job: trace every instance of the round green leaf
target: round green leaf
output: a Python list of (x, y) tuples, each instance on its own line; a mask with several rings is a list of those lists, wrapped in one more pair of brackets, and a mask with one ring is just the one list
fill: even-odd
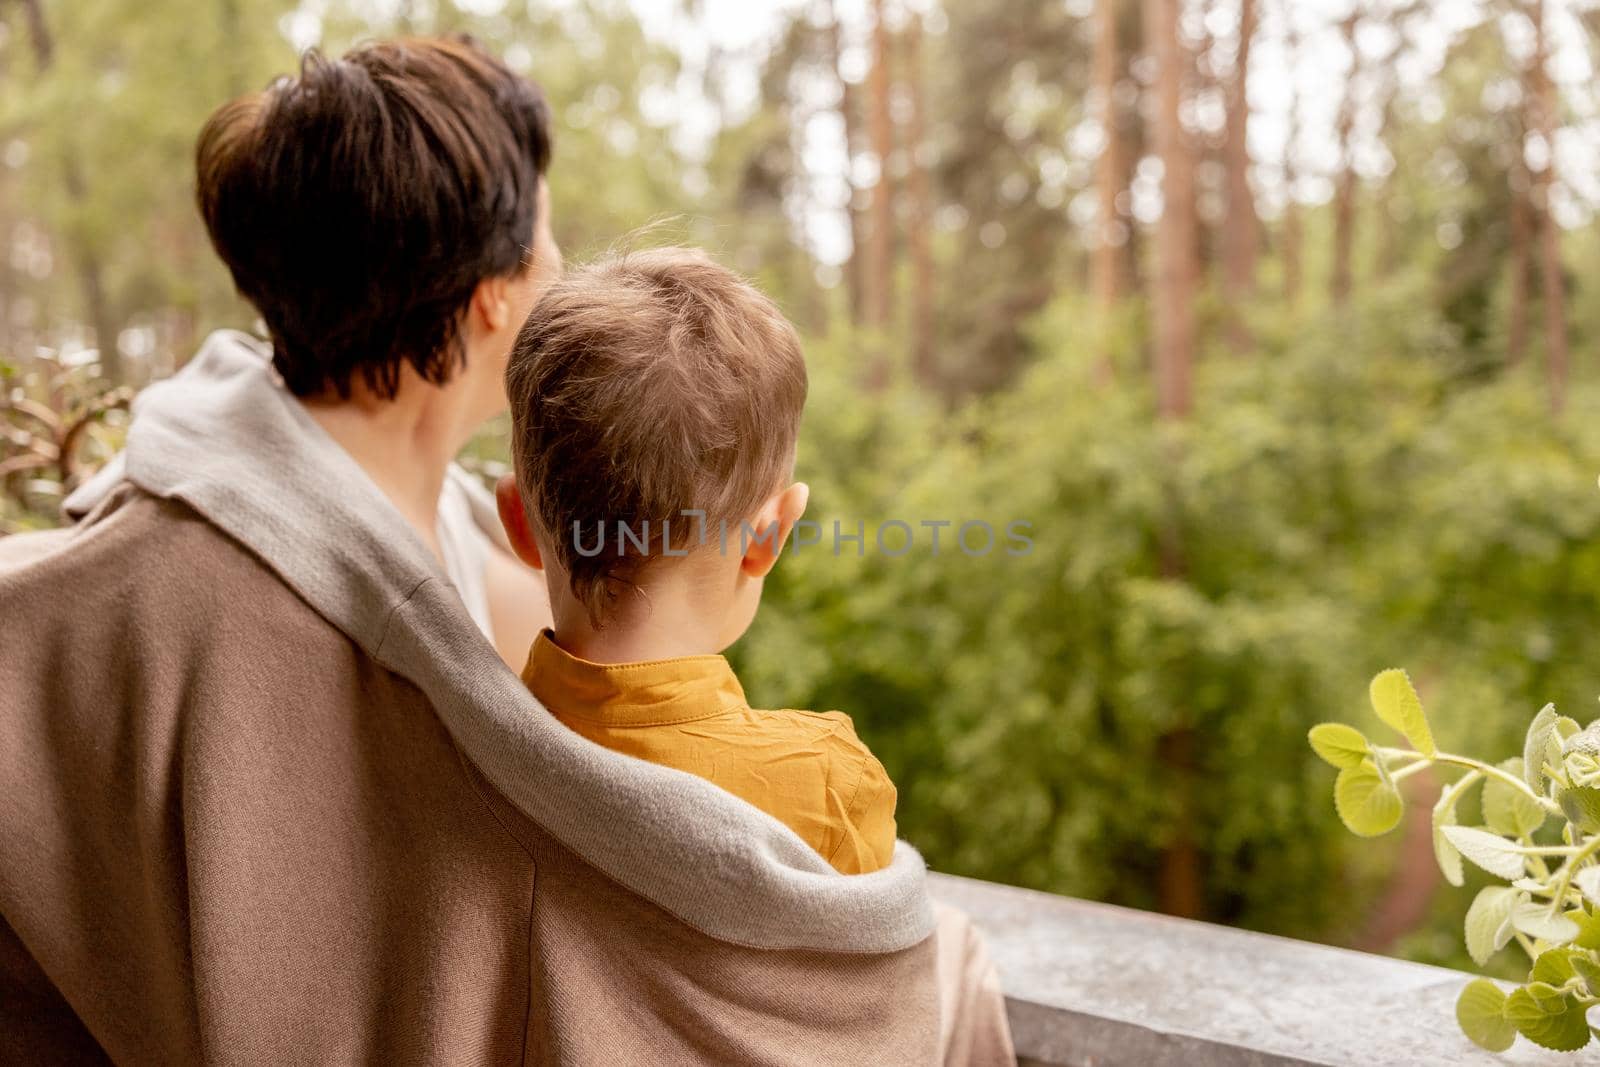
[(1404, 735), (1416, 749), (1431, 758), (1437, 751), (1421, 702), (1405, 671), (1400, 669), (1389, 669), (1378, 674), (1370, 683), (1369, 694), (1373, 708), (1381, 720)]
[(1464, 873), (1460, 853), (1443, 834), (1443, 827), (1457, 825), (1456, 808), (1460, 797), (1483, 777), (1480, 771), (1471, 771), (1455, 783), (1443, 790), (1432, 812), (1432, 842), (1438, 866), (1449, 884), (1459, 886), (1464, 885)]
[[(1550, 949), (1541, 953), (1534, 961), (1529, 973), (1530, 986), (1538, 984), (1559, 987), (1575, 976), (1576, 972), (1571, 960), (1576, 954), (1573, 949), (1563, 947)], [(1541, 995), (1535, 992), (1536, 1000)]]
[(1404, 805), (1398, 790), (1368, 762), (1341, 770), (1335, 782), (1334, 795), (1336, 810), (1341, 820), (1352, 833), (1366, 837), (1379, 836), (1392, 830), (1401, 820)]
[(1370, 747), (1366, 738), (1355, 728), (1339, 723), (1322, 723), (1311, 728), (1308, 737), (1311, 747), (1321, 759), (1338, 769), (1355, 767), (1368, 757)]
[[(1548, 902), (1530, 902), (1517, 903), (1512, 912), (1512, 923), (1515, 928), (1525, 934), (1553, 944), (1563, 945), (1575, 939), (1580, 931), (1577, 923), (1562, 913), (1552, 914)], [(1548, 952), (1543, 955), (1552, 955)]]
[(1600, 904), (1600, 867), (1589, 867), (1579, 871), (1572, 879), (1573, 883), (1592, 904)]
[(1557, 801), (1567, 819), (1578, 830), (1586, 834), (1600, 833), (1600, 788), (1586, 787), (1569, 789), (1559, 789), (1557, 796)]
[(1522, 1034), (1543, 1047), (1558, 1051), (1573, 1051), (1586, 1047), (1592, 1034), (1587, 1024), (1585, 1008), (1570, 997), (1561, 998), (1553, 1003), (1554, 1011), (1549, 1009), (1525, 989), (1517, 989), (1506, 999), (1505, 1016)]
[(1587, 913), (1579, 911), (1570, 912), (1571, 917), (1579, 924), (1580, 933), (1573, 943), (1574, 947), (1591, 950), (1600, 950), (1600, 910), (1595, 910)]
[[(1523, 791), (1495, 778), (1488, 778), (1485, 783), (1481, 799), (1484, 821), (1495, 832), (1512, 837), (1529, 836), (1544, 824), (1547, 812), (1538, 800)], [(1523, 778), (1523, 760), (1518, 756), (1499, 764), (1500, 768), (1517, 778)]]
[(1516, 1028), (1505, 1016), (1506, 995), (1489, 979), (1479, 978), (1468, 983), (1459, 996), (1456, 1006), (1456, 1017), (1462, 1030), (1468, 1038), (1481, 1047), (1493, 1052), (1502, 1052), (1511, 1047), (1515, 1040)]
[(1515, 889), (1499, 886), (1488, 886), (1480, 891), (1467, 912), (1465, 923), (1465, 941), (1469, 953), (1476, 964), (1482, 966), (1507, 943), (1512, 935), (1511, 913), (1520, 895)]
[(1542, 794), (1544, 787), (1544, 763), (1558, 717), (1553, 704), (1547, 704), (1536, 716), (1530, 725), (1525, 737), (1523, 754), (1524, 766), (1524, 779), (1535, 792)]
[(1519, 878), (1525, 873), (1524, 859), (1515, 844), (1489, 831), (1477, 828), (1453, 826), (1445, 826), (1441, 831), (1448, 839), (1466, 858), (1491, 873), (1508, 880)]
[(1582, 978), (1589, 994), (1593, 996), (1600, 996), (1600, 963), (1596, 963), (1587, 954), (1575, 953), (1570, 957), (1569, 962), (1575, 974)]
[(1444, 808), (1436, 807), (1433, 812), (1432, 831), (1432, 842), (1437, 864), (1442, 874), (1450, 885), (1458, 887), (1464, 885), (1464, 873), (1462, 859), (1459, 852), (1444, 835), (1442, 831), (1446, 826), (1455, 825), (1455, 815), (1454, 804)]

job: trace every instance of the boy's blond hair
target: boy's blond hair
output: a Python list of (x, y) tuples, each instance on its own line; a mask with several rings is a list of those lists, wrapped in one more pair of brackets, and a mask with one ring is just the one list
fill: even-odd
[[(533, 520), (544, 530), (575, 594), (596, 625), (661, 548), (667, 522), (674, 551), (699, 540), (703, 528), (713, 544), (725, 522), (736, 545), (740, 527), (790, 475), (807, 381), (797, 333), (769, 298), (697, 249), (663, 248), (610, 257), (567, 274), (547, 291), (518, 335), (507, 370), (516, 478)], [(639, 535), (648, 527), (650, 548), (642, 554), (616, 533), (620, 522)], [(705, 526), (682, 513), (703, 510)], [(604, 549), (593, 555), (597, 534), (603, 534)]]

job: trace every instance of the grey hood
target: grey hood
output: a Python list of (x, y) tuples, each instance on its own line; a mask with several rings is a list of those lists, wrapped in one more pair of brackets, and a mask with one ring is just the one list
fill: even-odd
[(574, 734), (547, 713), (481, 635), (432, 554), (362, 470), (279, 384), (257, 342), (241, 333), (214, 333), (180, 375), (146, 389), (137, 401), (124, 455), (68, 498), (68, 514), (81, 513), (123, 478), (152, 495), (181, 500), (257, 555), (312, 608), (376, 660), (420, 687), (463, 752), (510, 801), (597, 868), (711, 937), (759, 948), (883, 953), (909, 947), (930, 934), (933, 922), (922, 859), (902, 841), (889, 868), (867, 875), (843, 876), (780, 822), (698, 777), (610, 752)]

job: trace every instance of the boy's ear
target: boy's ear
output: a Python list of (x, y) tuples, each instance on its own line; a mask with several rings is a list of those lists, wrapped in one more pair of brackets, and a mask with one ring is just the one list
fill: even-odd
[(535, 570), (543, 570), (542, 557), (530, 523), (520, 490), (513, 475), (507, 474), (497, 481), (495, 494), (501, 521), (514, 552), (522, 561)]
[(776, 564), (782, 549), (794, 526), (804, 513), (809, 497), (809, 485), (797, 482), (768, 499), (752, 523), (756, 535), (745, 548), (740, 571), (749, 578), (764, 578)]

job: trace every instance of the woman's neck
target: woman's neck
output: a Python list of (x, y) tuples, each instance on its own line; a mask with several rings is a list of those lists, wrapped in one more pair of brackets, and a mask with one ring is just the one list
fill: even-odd
[(438, 501), (448, 467), (477, 424), (468, 408), (469, 391), (455, 387), (455, 381), (441, 388), (424, 382), (412, 374), (404, 374), (399, 392), (392, 400), (378, 397), (358, 381), (349, 399), (309, 399), (302, 402), (311, 416), (357, 463), (413, 527), (436, 557), (442, 553), (436, 535)]

